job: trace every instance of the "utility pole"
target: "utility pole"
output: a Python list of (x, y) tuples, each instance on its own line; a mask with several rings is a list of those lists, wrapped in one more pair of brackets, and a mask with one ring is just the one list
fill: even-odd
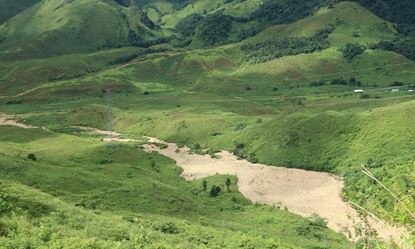
[(112, 142), (114, 137), (113, 120), (112, 106), (111, 93), (111, 88), (109, 88), (105, 90), (105, 96), (104, 94), (106, 104), (107, 106), (107, 110), (106, 114), (107, 118), (107, 130), (109, 131), (108, 138), (109, 143), (111, 143)]

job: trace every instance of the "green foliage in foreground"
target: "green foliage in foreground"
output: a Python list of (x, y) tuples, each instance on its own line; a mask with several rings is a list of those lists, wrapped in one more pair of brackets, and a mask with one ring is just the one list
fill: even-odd
[[(179, 177), (180, 169), (169, 159), (154, 153), (146, 153), (139, 148), (139, 144), (106, 146), (96, 138), (79, 137), (48, 132), (42, 132), (38, 129), (23, 130), (15, 127), (0, 127), (0, 179), (2, 183), (0, 203), (1, 211), (0, 225), (3, 236), (0, 240), (0, 245), (7, 245), (6, 248), (23, 248), (24, 244), (36, 248), (48, 247), (79, 248), (137, 248), (234, 248), (316, 248), (326, 243), (332, 247), (342, 249), (350, 245), (345, 238), (323, 226), (315, 226), (306, 219), (292, 214), (282, 208), (252, 204), (239, 193), (236, 186), (237, 178), (229, 176), (215, 176), (187, 183)], [(36, 155), (37, 161), (26, 158), (29, 153)], [(39, 131), (43, 136), (31, 137)]]
[(85, 249), (89, 248), (102, 249), (111, 249), (118, 248), (123, 249), (156, 248), (268, 248), (290, 249), (299, 248), (285, 244), (277, 239), (267, 238), (252, 232), (240, 232), (227, 228), (218, 228), (207, 225), (198, 225), (183, 220), (153, 215), (147, 215), (124, 212), (115, 213), (86, 209), (69, 205), (53, 196), (41, 192), (32, 188), (13, 182), (0, 180), (0, 247), (11, 249), (36, 248), (65, 249)]

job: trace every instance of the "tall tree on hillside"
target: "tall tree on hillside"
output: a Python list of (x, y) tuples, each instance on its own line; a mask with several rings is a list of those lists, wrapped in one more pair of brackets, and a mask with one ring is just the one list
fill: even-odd
[(208, 183), (206, 180), (203, 180), (202, 183), (203, 191), (207, 191), (207, 187)]
[(229, 193), (230, 191), (230, 187), (232, 183), (230, 179), (231, 178), (227, 178), (226, 182), (226, 186)]

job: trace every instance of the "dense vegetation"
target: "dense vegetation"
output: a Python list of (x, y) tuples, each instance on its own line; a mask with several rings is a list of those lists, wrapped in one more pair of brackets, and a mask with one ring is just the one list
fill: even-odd
[(381, 49), (387, 51), (393, 51), (401, 54), (412, 60), (415, 60), (415, 36), (411, 35), (412, 36), (403, 36), (401, 35), (396, 39), (392, 41), (382, 41), (377, 44), (372, 44), (371, 47), (373, 49)]
[(383, 49), (389, 51), (394, 51), (399, 53), (415, 61), (415, 16), (413, 15), (415, 8), (415, 2), (410, 0), (403, 0), (399, 1), (387, 0), (382, 1), (378, 0), (373, 1), (371, 0), (356, 0), (364, 6), (368, 8), (381, 17), (386, 19), (392, 22), (397, 24), (397, 30), (399, 33), (398, 37), (392, 41), (384, 41), (374, 46), (374, 48)]
[(312, 0), (308, 1), (298, 0), (265, 0), (257, 11), (254, 12), (250, 18), (253, 19), (258, 20), (264, 23), (279, 24), (287, 23), (291, 23), (302, 18), (311, 14), (320, 7), (324, 5), (327, 2), (323, 0)]
[(349, 62), (350, 62), (357, 56), (361, 54), (365, 51), (366, 48), (360, 44), (346, 43), (340, 50), (342, 53), (344, 58)]
[(203, 18), (203, 16), (199, 14), (191, 14), (180, 20), (178, 24), (176, 26), (176, 30), (182, 35), (186, 37), (191, 36), (193, 36), (196, 28), (198, 27), (200, 23)]
[(329, 25), (322, 29), (317, 31), (312, 37), (282, 37), (278, 40), (275, 40), (252, 44), (245, 44), (241, 46), (241, 50), (245, 53), (248, 61), (256, 63), (260, 63), (276, 59), (285, 56), (311, 53), (325, 49), (329, 48), (330, 46), (328, 39), (329, 34), (335, 30), (335, 25)]
[(199, 26), (198, 26), (196, 31), (197, 35), (203, 43), (203, 45), (208, 47), (218, 45), (224, 44), (228, 39), (229, 33), (232, 27), (232, 20), (229, 16), (221, 14), (213, 14), (215, 15), (210, 15), (205, 18), (201, 21)]

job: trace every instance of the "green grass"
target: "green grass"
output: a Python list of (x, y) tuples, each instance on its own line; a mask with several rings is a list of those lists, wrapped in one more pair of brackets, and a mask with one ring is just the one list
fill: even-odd
[(0, 26), (1, 38), (2, 41), (0, 45), (1, 50), (0, 57), (8, 59), (49, 57), (55, 55), (90, 52), (102, 49), (115, 48), (131, 44), (129, 37), (129, 33), (139, 33), (139, 37), (143, 42), (148, 41), (154, 38), (155, 34), (141, 23), (140, 18), (141, 13), (137, 12), (134, 8), (124, 8), (112, 1), (83, 0), (81, 1), (69, 2), (61, 0), (57, 1), (45, 1), (31, 8), (27, 9), (12, 19)]
[(0, 3), (0, 9), (2, 9), (2, 13), (0, 15), (0, 24), (6, 21), (22, 11), (32, 6), (40, 1), (41, 0), (17, 0), (12, 2), (7, 0), (1, 0)]
[[(179, 177), (180, 171), (173, 161), (159, 155), (146, 153), (139, 148), (139, 144), (107, 147), (102, 144), (100, 136), (82, 134), (71, 126), (88, 126), (107, 130), (106, 107), (102, 89), (113, 88), (114, 129), (136, 140), (147, 135), (193, 147), (197, 143), (204, 149), (232, 151), (238, 143), (245, 144), (243, 154), (249, 160), (267, 164), (331, 172), (345, 178), (344, 199), (356, 202), (387, 221), (413, 228), (414, 222), (386, 192), (360, 172), (360, 165), (365, 164), (415, 212), (414, 180), (414, 96), (407, 85), (415, 83), (414, 63), (397, 53), (368, 49), (348, 63), (338, 49), (350, 41), (364, 45), (396, 37), (393, 25), (377, 17), (355, 3), (343, 2), (331, 9), (323, 7), (313, 15), (294, 23), (269, 27), (257, 35), (241, 42), (208, 49), (183, 48), (172, 51), (141, 55), (129, 62), (112, 63), (143, 50), (129, 47), (91, 52), (102, 48), (107, 38), (123, 47), (128, 29), (143, 27), (130, 8), (122, 8), (109, 1), (85, 0), (68, 4), (48, 15), (61, 1), (49, 1), (23, 12), (0, 27), (6, 40), (0, 44), (0, 112), (14, 114), (31, 125), (46, 127), (51, 131), (0, 126), (0, 178), (3, 184), (1, 190), (11, 196), (5, 201), (23, 211), (1, 213), (0, 229), (16, 229), (17, 236), (0, 238), (0, 247), (19, 248), (28, 243), (34, 247), (55, 245), (67, 248), (115, 248), (131, 248), (136, 241), (143, 248), (323, 248), (345, 248), (349, 245), (342, 236), (324, 228), (317, 228), (308, 236), (300, 236), (297, 229), (312, 226), (309, 221), (277, 208), (250, 204), (232, 185), (232, 193), (223, 192), (216, 199), (201, 190), (201, 181), (185, 182)], [(173, 35), (172, 27), (182, 18), (192, 13), (222, 11), (235, 17), (248, 15), (256, 10), (262, 1), (250, 0), (241, 2), (196, 1), (178, 10), (171, 1), (141, 1), (151, 19), (161, 26), (159, 30), (146, 33), (144, 39)], [(247, 63), (239, 47), (247, 43), (270, 41), (282, 36), (307, 37), (329, 24), (334, 24), (337, 29), (329, 36), (330, 48), (318, 52), (283, 57), (260, 64)], [(362, 87), (331, 85), (329, 80), (353, 77), (362, 82)], [(24, 59), (33, 56), (38, 57), (21, 44), (22, 40), (37, 49), (43, 59)], [(227, 176), (217, 176), (206, 179), (209, 183), (224, 186)], [(391, 93), (389, 87), (396, 80), (405, 84), (398, 93)], [(243, 26), (234, 26), (231, 36), (257, 23), (251, 22)], [(72, 32), (79, 31), (79, 26), (94, 31), (76, 38)], [(368, 95), (360, 96), (352, 93), (355, 88), (362, 88)], [(170, 228), (179, 230), (178, 234), (165, 234), (161, 230)], [(323, 80), (326, 85), (311, 87), (310, 82)], [(27, 159), (28, 153), (34, 153), (38, 158), (36, 162)], [(96, 16), (83, 23), (83, 17), (96, 12)], [(109, 20), (108, 26), (99, 26), (102, 19)], [(127, 24), (120, 13), (124, 13), (131, 23)], [(49, 57), (57, 53), (66, 55)], [(159, 46), (173, 47), (167, 43)]]
[[(0, 160), (1, 168), (0, 173), (2, 181), (7, 180), (6, 185), (1, 191), (8, 190), (7, 185), (14, 181), (21, 188), (35, 189), (59, 199), (59, 203), (65, 202), (66, 209), (57, 205), (55, 200), (53, 205), (38, 198), (29, 198), (22, 194), (7, 193), (6, 202), (23, 210), (28, 210), (29, 213), (15, 216), (6, 223), (9, 227), (18, 219), (24, 220), (18, 226), (44, 219), (52, 226), (50, 233), (62, 225), (57, 224), (57, 216), (66, 216), (65, 210), (70, 208), (72, 212), (89, 213), (93, 209), (96, 214), (106, 213), (113, 216), (119, 214), (135, 217), (145, 217), (143, 223), (150, 223), (157, 228), (159, 221), (148, 218), (157, 215), (170, 218), (158, 218), (170, 220), (179, 219), (178, 229), (197, 231), (203, 227), (210, 227), (215, 230), (215, 236), (224, 236), (223, 231), (229, 231), (237, 237), (240, 233), (249, 235), (255, 226), (255, 234), (264, 236), (263, 240), (253, 239), (251, 243), (258, 245), (270, 242), (294, 247), (312, 248), (326, 241), (334, 248), (343, 248), (348, 245), (343, 237), (325, 228), (316, 228), (307, 236), (302, 238), (302, 242), (298, 241), (298, 228), (308, 226), (308, 222), (304, 219), (280, 209), (259, 205), (253, 205), (237, 191), (235, 177), (226, 176), (218, 176), (206, 178), (209, 188), (213, 185), (221, 186), (224, 191), (217, 197), (209, 197), (208, 192), (203, 191), (201, 181), (185, 182), (179, 177), (180, 171), (171, 160), (154, 153), (148, 154), (135, 146), (123, 145), (108, 147), (97, 139), (76, 137), (69, 135), (56, 134), (33, 138), (29, 141), (20, 139), (40, 131), (35, 129), (25, 130), (26, 134), (12, 131), (16, 128), (1, 127), (2, 141)], [(27, 235), (19, 232), (17, 238), (6, 237), (2, 241), (14, 243), (26, 238)], [(218, 246), (216, 239), (207, 239), (209, 249)], [(232, 180), (231, 192), (227, 192), (225, 184), (227, 177)], [(33, 153), (38, 157), (35, 162), (24, 157), (29, 153)], [(105, 232), (113, 236), (117, 235), (117, 229)], [(15, 138), (4, 139), (5, 134), (15, 134)], [(138, 232), (133, 230), (128, 236), (139, 236)], [(95, 218), (90, 222), (83, 225), (92, 226)], [(78, 214), (68, 219), (75, 220)], [(181, 243), (185, 243), (187, 239), (180, 239)], [(116, 225), (125, 226), (122, 221)], [(76, 236), (82, 237), (85, 231)], [(74, 207), (83, 207), (82, 211)], [(37, 243), (33, 239), (29, 243)], [(60, 235), (59, 239), (67, 237)], [(194, 241), (194, 245), (201, 243)], [(229, 244), (224, 246), (232, 248)], [(2, 219), (7, 219), (7, 215)]]

